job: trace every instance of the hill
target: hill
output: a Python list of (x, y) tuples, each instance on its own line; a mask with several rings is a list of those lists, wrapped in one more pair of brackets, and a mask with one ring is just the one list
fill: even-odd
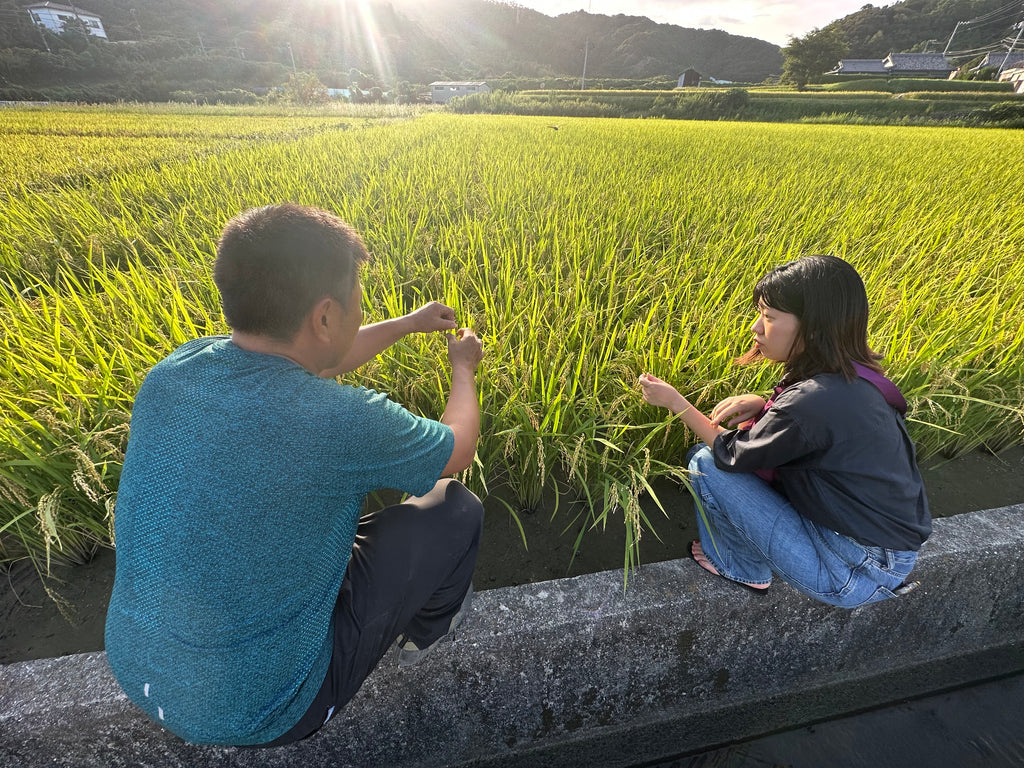
[(958, 29), (950, 51), (988, 52), (997, 50), (1000, 40), (1013, 34), (1012, 25), (1024, 19), (1024, 5), (1003, 0), (906, 0), (883, 7), (867, 4), (857, 11), (827, 25), (824, 29), (838, 31), (849, 45), (849, 58), (883, 58), (891, 52), (943, 51), (958, 22), (985, 18), (977, 23)]
[(19, 0), (0, 0), (0, 87), (5, 92), (47, 92), (57, 88), (90, 88), (99, 96), (158, 99), (174, 89), (223, 89), (278, 85), (293, 70), (314, 71), (328, 86), (345, 87), (352, 81), (389, 88), (402, 81), (425, 84), (433, 80), (508, 77), (579, 77), (586, 47), (588, 78), (673, 78), (690, 66), (717, 79), (754, 82), (781, 72), (782, 56), (777, 45), (716, 30), (689, 29), (626, 15), (606, 16), (581, 12), (551, 17), (529, 9), (488, 0), (436, 0), (428, 4), (404, 0), (231, 0), (88, 0), (81, 7), (102, 17), (110, 43), (69, 32), (55, 36), (32, 25)]

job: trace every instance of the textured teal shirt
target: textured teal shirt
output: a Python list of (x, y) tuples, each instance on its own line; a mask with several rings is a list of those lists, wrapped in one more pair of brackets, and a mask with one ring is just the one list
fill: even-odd
[(362, 505), (368, 492), (387, 487), (422, 496), (434, 486), (453, 451), (454, 437), (448, 426), (415, 416), (382, 394), (317, 377), (284, 358), (244, 351), (223, 336), (189, 341), (152, 369), (137, 394), (116, 508), (116, 577), (106, 623), (106, 648), (111, 668), (129, 698), (164, 727), (193, 743), (258, 744), (272, 740), (292, 727), (309, 707), (325, 676), (331, 653), (331, 616), (351, 551)]

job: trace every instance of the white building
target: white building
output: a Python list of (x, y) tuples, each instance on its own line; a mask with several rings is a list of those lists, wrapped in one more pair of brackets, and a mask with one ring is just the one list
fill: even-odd
[(1017, 94), (1024, 95), (1024, 67), (1018, 67), (1007, 69), (1002, 72), (1000, 76), (1000, 81), (1007, 81), (1012, 83)]
[(76, 6), (67, 6), (51, 2), (43, 2), (27, 6), (25, 10), (29, 12), (34, 23), (40, 25), (57, 34), (64, 32), (66, 23), (73, 23), (76, 19), (82, 23), (90, 35), (106, 39), (107, 35), (103, 27), (101, 17)]
[(477, 93), (489, 93), (491, 88), (484, 82), (448, 81), (435, 81), (430, 84), (431, 99), (433, 103), (447, 103), (453, 98), (465, 96)]

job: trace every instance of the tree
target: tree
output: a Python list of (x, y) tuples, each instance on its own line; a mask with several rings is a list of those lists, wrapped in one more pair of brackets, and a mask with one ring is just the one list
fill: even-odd
[(314, 72), (294, 72), (289, 75), (289, 80), (283, 87), (284, 99), (291, 103), (303, 105), (312, 105), (326, 103), (329, 99), (328, 91)]
[(847, 54), (849, 48), (841, 33), (834, 29), (816, 29), (802, 37), (791, 37), (789, 45), (782, 49), (784, 60), (782, 81), (796, 85), (800, 91), (810, 82), (835, 66), (841, 58)]

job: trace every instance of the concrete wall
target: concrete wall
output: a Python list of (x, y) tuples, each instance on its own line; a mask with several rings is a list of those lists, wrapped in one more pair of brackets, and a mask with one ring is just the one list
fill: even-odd
[(182, 743), (132, 709), (111, 678), (102, 653), (15, 664), (0, 668), (0, 765), (35, 766), (416, 766), (626, 766), (706, 748), (1024, 668), (1024, 505), (940, 519), (913, 575), (923, 585), (904, 598), (849, 611), (818, 604), (780, 583), (761, 595), (711, 577), (687, 560), (643, 566), (623, 594), (621, 570), (483, 592), (455, 642), (443, 644), (421, 666), (401, 670), (389, 663), (377, 669), (343, 713), (307, 742), (273, 750), (193, 747)]

